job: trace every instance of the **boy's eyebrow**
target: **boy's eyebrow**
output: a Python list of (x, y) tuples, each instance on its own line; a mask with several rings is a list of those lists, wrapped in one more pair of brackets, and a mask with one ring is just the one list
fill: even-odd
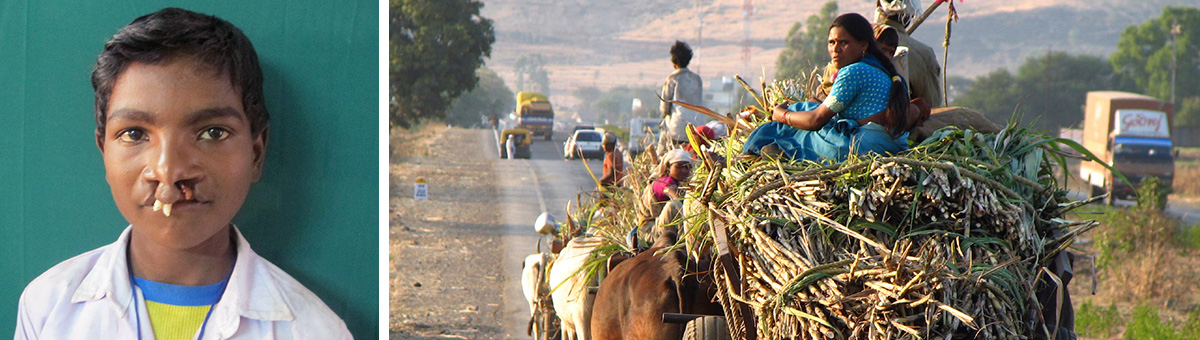
[(119, 119), (152, 123), (154, 122), (154, 115), (147, 112), (134, 109), (119, 109), (109, 113), (105, 121), (111, 121), (115, 119)]
[(245, 115), (233, 108), (226, 106), (227, 107), (209, 108), (196, 111), (189, 114), (187, 121), (189, 125), (197, 124), (205, 121), (228, 117), (244, 121), (246, 120)]
[[(226, 107), (208, 108), (195, 111), (188, 115), (187, 120), (187, 124), (191, 125), (210, 120), (228, 117), (244, 120), (246, 119), (244, 114), (230, 107)], [(149, 123), (155, 122), (155, 115), (149, 112), (133, 109), (118, 109), (109, 114), (106, 121), (111, 121), (115, 119), (128, 120)]]

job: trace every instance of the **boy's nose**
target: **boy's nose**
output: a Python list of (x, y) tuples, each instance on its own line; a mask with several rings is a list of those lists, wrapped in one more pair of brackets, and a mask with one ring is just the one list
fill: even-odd
[(143, 174), (144, 179), (157, 185), (154, 195), (156, 199), (165, 203), (171, 203), (189, 198), (184, 196), (183, 186), (193, 186), (201, 176), (200, 169), (192, 153), (191, 147), (183, 143), (175, 143), (163, 141), (159, 146), (152, 165), (147, 167)]

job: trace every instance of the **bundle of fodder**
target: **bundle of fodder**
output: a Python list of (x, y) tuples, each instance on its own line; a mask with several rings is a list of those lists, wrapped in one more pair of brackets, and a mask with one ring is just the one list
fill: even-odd
[[(689, 224), (693, 230), (706, 230), (707, 225), (725, 225), (729, 233), (728, 247), (735, 263), (743, 284), (737, 288), (723, 270), (717, 270), (719, 294), (736, 338), (754, 326), (759, 339), (944, 339), (953, 338), (1020, 339), (1052, 335), (1045, 325), (1058, 322), (1043, 319), (1035, 293), (1058, 279), (1048, 268), (1050, 261), (1072, 243), (1075, 236), (1098, 225), (1095, 221), (1069, 221), (1063, 214), (1093, 200), (1071, 201), (1055, 179), (1052, 163), (1063, 164), (1067, 146), (1087, 154), (1077, 143), (1009, 126), (995, 135), (946, 128), (902, 155), (853, 157), (839, 164), (795, 163), (766, 159), (748, 160), (738, 157), (744, 137), (735, 137), (723, 142), (726, 161), (708, 161), (695, 172), (693, 199), (704, 207)], [(741, 303), (751, 306), (757, 325), (741, 325)], [(696, 252), (717, 253), (710, 242)]]

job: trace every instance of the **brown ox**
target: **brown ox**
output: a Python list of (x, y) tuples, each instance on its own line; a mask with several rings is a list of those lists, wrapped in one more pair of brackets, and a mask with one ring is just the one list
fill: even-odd
[(662, 313), (681, 313), (718, 315), (722, 314), (720, 305), (714, 302), (715, 287), (712, 283), (710, 275), (685, 275), (685, 265), (692, 271), (701, 266), (694, 262), (688, 262), (685, 254), (681, 249), (656, 255), (663, 247), (674, 243), (674, 233), (668, 232), (651, 249), (617, 264), (601, 284), (594, 303), (591, 322), (591, 340), (614, 340), (618, 339), (641, 340), (664, 339), (677, 340), (683, 336), (683, 325), (662, 323)]

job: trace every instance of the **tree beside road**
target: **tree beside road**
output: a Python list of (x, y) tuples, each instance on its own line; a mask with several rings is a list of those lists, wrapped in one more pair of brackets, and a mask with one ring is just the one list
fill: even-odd
[(502, 117), (514, 111), (516, 105), (514, 93), (507, 86), (497, 73), (486, 67), (480, 67), (476, 73), (479, 79), (476, 87), (455, 99), (446, 115), (446, 123), (456, 126), (470, 127), (481, 122), (481, 118), (489, 118), (495, 115)]
[(829, 32), (828, 28), (838, 14), (837, 1), (829, 1), (823, 5), (819, 12), (808, 17), (803, 24), (799, 22), (794, 23), (787, 33), (785, 47), (780, 53), (776, 62), (776, 78), (788, 79), (806, 76), (816, 67), (823, 67), (831, 60), (826, 49)]
[(1178, 107), (1181, 103), (1182, 99), (1195, 96), (1200, 92), (1200, 9), (1193, 7), (1165, 7), (1161, 15), (1142, 24), (1128, 27), (1122, 32), (1117, 51), (1110, 58), (1113, 70), (1122, 76), (1131, 79), (1148, 95), (1165, 100), (1171, 100), (1172, 72), (1175, 72), (1174, 83), (1176, 96), (1174, 104)]
[(978, 110), (993, 122), (1006, 122), (1014, 118), (1023, 124), (1032, 124), (1035, 130), (1055, 131), (1059, 128), (1078, 126), (1083, 118), (1082, 108), (1088, 91), (1105, 90), (1135, 90), (1130, 84), (1121, 84), (1105, 60), (1098, 57), (1085, 55), (1072, 55), (1065, 52), (1050, 52), (1043, 55), (1029, 58), (1020, 66), (1015, 74), (1003, 68), (977, 78), (965, 92), (954, 100), (953, 105), (968, 107)]
[(479, 15), (484, 3), (474, 0), (390, 0), (389, 7), (389, 119), (391, 125), (407, 127), (427, 119), (439, 119), (444, 117), (454, 98), (474, 88), (478, 80), (476, 70), (491, 53), (491, 45), (495, 40), (492, 21)]

